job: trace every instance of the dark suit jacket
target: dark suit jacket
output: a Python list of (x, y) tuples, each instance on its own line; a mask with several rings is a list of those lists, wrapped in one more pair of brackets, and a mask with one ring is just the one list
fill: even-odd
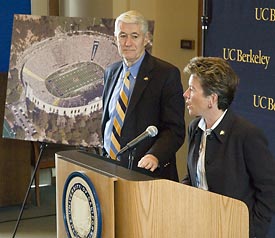
[[(121, 133), (121, 148), (140, 134), (145, 131), (148, 126), (153, 125), (158, 128), (158, 136), (151, 138), (147, 138), (136, 146), (135, 158), (132, 169), (145, 171), (146, 170), (137, 168), (137, 163), (141, 157), (148, 153), (155, 155), (158, 158), (160, 166), (154, 173), (148, 171), (149, 175), (178, 181), (178, 176), (176, 166), (176, 152), (184, 142), (185, 134), (184, 107), (183, 90), (179, 71), (175, 66), (151, 56), (147, 51), (136, 79), (135, 86), (129, 103)], [(106, 123), (109, 119), (108, 108), (109, 102), (120, 73), (122, 69), (122, 62), (117, 62), (106, 69), (104, 77), (103, 107), (102, 126), (103, 137)], [(128, 151), (121, 156), (121, 164), (127, 168), (128, 163)]]
[[(266, 236), (271, 218), (271, 210), (275, 211), (275, 161), (268, 149), (267, 142), (262, 132), (253, 125), (244, 119), (237, 116), (229, 109), (220, 124), (215, 128), (207, 139), (205, 159), (205, 167), (208, 186), (210, 191), (241, 200), (247, 204), (250, 214), (250, 237), (262, 238)], [(188, 175), (183, 181), (183, 183), (195, 186), (196, 168), (198, 157), (198, 149), (202, 132), (198, 127), (198, 123), (201, 118), (197, 118), (190, 123), (188, 132), (189, 134)]]

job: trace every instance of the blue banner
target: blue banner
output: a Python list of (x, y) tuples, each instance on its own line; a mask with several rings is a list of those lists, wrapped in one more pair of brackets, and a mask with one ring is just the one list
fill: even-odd
[(274, 45), (275, 33), (275, 0), (232, 0), (228, 1), (212, 0), (209, 4), (209, 12), (207, 12), (209, 19), (208, 29), (205, 38), (205, 56), (218, 56), (228, 60), (240, 78), (240, 84), (233, 105), (234, 110), (255, 124), (262, 129), (268, 138), (270, 148), (275, 158), (275, 74), (275, 49)]
[[(208, 7), (203, 8), (208, 10), (205, 13), (209, 19), (208, 24), (208, 28), (205, 35), (205, 56), (218, 56), (228, 60), (240, 78), (240, 83), (235, 100), (232, 105), (235, 111), (255, 124), (263, 130), (269, 142), (269, 147), (275, 159), (275, 74), (275, 49), (274, 45), (275, 33), (275, 0), (229, 0), (227, 1), (213, 0), (207, 2)], [(273, 218), (268, 238), (274, 237), (275, 233), (275, 216)]]
[(12, 33), (13, 17), (14, 14), (30, 14), (31, 12), (31, 1), (29, 0), (0, 0), (0, 33), (1, 31), (0, 38), (0, 50), (1, 54), (0, 59), (0, 72), (8, 72), (9, 69), (10, 49)]

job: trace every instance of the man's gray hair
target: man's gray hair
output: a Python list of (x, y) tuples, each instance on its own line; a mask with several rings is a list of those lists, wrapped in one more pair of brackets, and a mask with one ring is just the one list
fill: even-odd
[(133, 23), (137, 24), (141, 26), (141, 30), (145, 35), (148, 31), (148, 22), (144, 17), (142, 14), (137, 11), (133, 10), (131, 10), (126, 12), (125, 12), (120, 15), (116, 18), (115, 25), (115, 30), (114, 35), (117, 36), (119, 32), (119, 24), (120, 22), (129, 23)]

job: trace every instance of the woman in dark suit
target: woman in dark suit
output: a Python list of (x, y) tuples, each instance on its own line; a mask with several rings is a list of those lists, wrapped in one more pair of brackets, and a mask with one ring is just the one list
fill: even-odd
[(194, 57), (185, 68), (184, 71), (190, 75), (188, 89), (185, 91), (184, 96), (189, 114), (196, 117), (190, 124), (188, 130), (189, 145), (188, 152), (188, 175), (183, 179), (183, 183), (206, 190), (241, 200), (248, 206), (250, 217), (250, 237), (264, 238), (267, 234), (272, 215), (275, 210), (275, 161), (268, 148), (267, 140), (261, 131), (252, 124), (243, 118), (235, 114), (229, 107), (234, 98), (235, 93), (239, 80), (236, 74), (227, 62), (221, 58), (213, 57)]

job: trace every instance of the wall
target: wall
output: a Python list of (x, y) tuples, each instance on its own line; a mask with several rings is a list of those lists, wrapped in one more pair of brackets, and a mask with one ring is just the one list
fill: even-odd
[(33, 15), (40, 15), (38, 16), (43, 15), (41, 16), (49, 15), (49, 0), (31, 0), (31, 11)]
[(60, 12), (60, 16), (81, 17), (86, 17), (90, 16), (104, 18), (112, 18), (112, 0), (59, 0), (60, 9), (59, 14)]
[[(20, 204), (23, 202), (25, 195), (27, 191), (31, 176), (31, 143), (29, 142), (10, 139), (3, 139), (1, 135), (0, 140), (0, 173), (1, 177), (0, 182), (0, 207), (5, 206)], [(2, 135), (3, 123), (5, 104), (6, 87), (7, 79), (7, 73), (0, 73), (0, 80), (1, 84), (0, 91), (0, 130)]]

